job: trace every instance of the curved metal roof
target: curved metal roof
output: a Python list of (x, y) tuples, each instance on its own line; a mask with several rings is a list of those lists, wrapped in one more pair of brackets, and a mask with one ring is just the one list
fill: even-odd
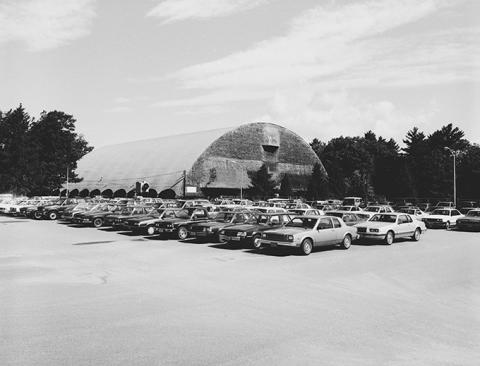
[(182, 178), (183, 170), (188, 171), (201, 154), (217, 139), (234, 128), (234, 127), (170, 136), (162, 137), (101, 147), (84, 156), (78, 163), (76, 174), (83, 179), (80, 183), (69, 184), (69, 189), (87, 189), (91, 190), (96, 189), (103, 190), (109, 188), (113, 190), (122, 189), (128, 191), (135, 188), (135, 182), (144, 180), (149, 183), (150, 187), (160, 191), (171, 187)]

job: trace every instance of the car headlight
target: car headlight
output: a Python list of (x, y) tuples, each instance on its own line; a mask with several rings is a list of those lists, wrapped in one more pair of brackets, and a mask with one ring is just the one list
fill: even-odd
[(221, 233), (219, 234), (224, 235), (225, 233), (225, 231), (223, 230), (219, 232)]
[(246, 237), (247, 235), (247, 233), (245, 232), (239, 232), (238, 231), (237, 236), (242, 237)]
[(205, 229), (207, 230), (205, 231), (209, 232), (213, 232), (213, 228), (209, 227)]
[(266, 232), (265, 234), (264, 232), (262, 235), (262, 238), (266, 238), (267, 236)]
[(292, 235), (288, 235), (287, 238), (288, 241), (292, 241), (293, 243), (294, 239), (294, 236)]
[(379, 231), (379, 229), (369, 229), (370, 232), (378, 233)]

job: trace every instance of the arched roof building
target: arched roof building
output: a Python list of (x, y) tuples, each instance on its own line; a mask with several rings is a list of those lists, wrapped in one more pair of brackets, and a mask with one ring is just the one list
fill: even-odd
[(127, 192), (134, 190), (137, 181), (146, 181), (152, 189), (159, 193), (171, 188), (178, 196), (183, 193), (183, 172), (186, 171), (186, 186), (208, 195), (213, 194), (232, 193), (238, 190), (241, 185), (244, 189), (250, 186), (248, 172), (256, 171), (265, 163), (277, 182), (288, 173), (294, 189), (302, 191), (306, 189), (307, 182), (315, 163), (322, 164), (309, 145), (299, 136), (285, 128), (271, 123), (250, 123), (238, 127), (212, 130), (138, 141), (102, 147), (94, 150), (79, 161), (77, 171), (78, 176), (84, 179), (81, 182), (69, 185), (70, 191), (75, 190), (79, 192), (103, 192), (107, 190)]

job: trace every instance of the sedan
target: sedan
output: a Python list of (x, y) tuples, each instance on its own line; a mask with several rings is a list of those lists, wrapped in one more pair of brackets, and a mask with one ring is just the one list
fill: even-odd
[(314, 247), (335, 245), (339, 244), (342, 248), (346, 249), (350, 248), (352, 241), (357, 239), (357, 228), (348, 226), (339, 218), (331, 216), (296, 216), (282, 228), (265, 231), (255, 245), (256, 248), (267, 247), (277, 247), (281, 246), (288, 247), (299, 248), (302, 254), (309, 255), (312, 251)]
[(387, 214), (377, 214), (375, 215), (367, 221), (357, 225), (358, 234), (361, 239), (384, 241), (385, 244), (390, 245), (393, 243), (396, 238), (406, 237), (416, 241), (420, 239), (421, 234), (427, 230), (424, 223), (407, 214), (399, 213), (389, 213)]

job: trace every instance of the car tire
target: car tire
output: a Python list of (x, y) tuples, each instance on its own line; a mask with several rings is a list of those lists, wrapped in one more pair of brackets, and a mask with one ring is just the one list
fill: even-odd
[(259, 234), (257, 234), (252, 237), (252, 245), (254, 249), (261, 249), (261, 245), (260, 241), (261, 235)]
[(51, 220), (56, 220), (58, 216), (58, 214), (54, 211), (53, 211), (48, 214), (48, 218)]
[(42, 216), (41, 212), (37, 211), (35, 211), (33, 215), (34, 219), (37, 219), (38, 220), (42, 218)]
[(147, 234), (149, 235), (153, 235), (155, 232), (155, 230), (153, 226), (148, 226), (146, 229)]
[(352, 241), (352, 238), (350, 234), (346, 234), (341, 244), (341, 245), (343, 249), (349, 249), (351, 245)]
[(313, 243), (311, 239), (304, 239), (301, 244), (300, 248), (303, 255), (310, 255), (313, 249)]
[(93, 226), (97, 228), (99, 228), (103, 226), (103, 219), (101, 218), (95, 218), (93, 221)]
[(446, 230), (450, 230), (451, 226), (450, 221), (447, 221), (445, 225)]
[(421, 230), (418, 228), (417, 227), (413, 235), (412, 236), (412, 240), (417, 241), (419, 241), (421, 233)]
[(385, 244), (388, 245), (392, 245), (394, 241), (395, 236), (393, 232), (394, 231), (388, 231), (385, 237)]
[(178, 228), (177, 232), (177, 236), (179, 240), (184, 240), (188, 238), (188, 231), (185, 226), (182, 226)]

